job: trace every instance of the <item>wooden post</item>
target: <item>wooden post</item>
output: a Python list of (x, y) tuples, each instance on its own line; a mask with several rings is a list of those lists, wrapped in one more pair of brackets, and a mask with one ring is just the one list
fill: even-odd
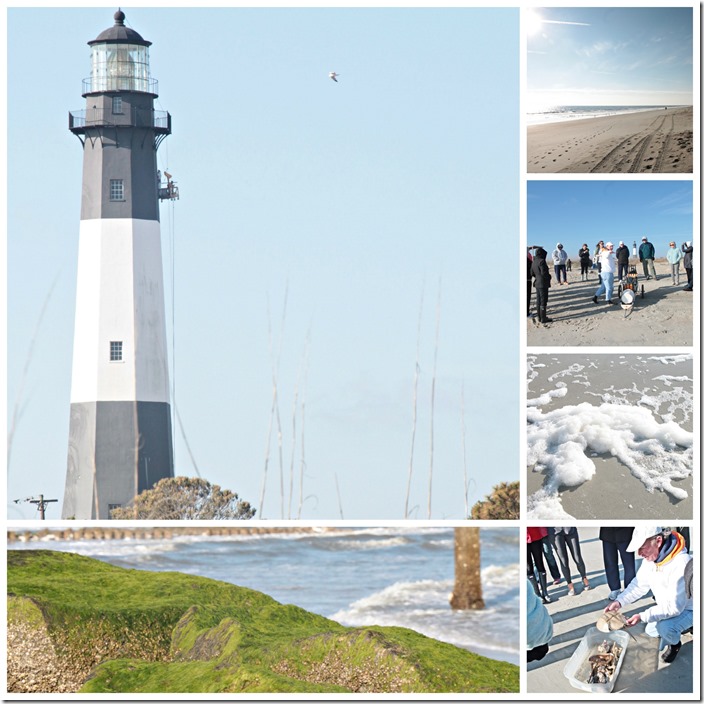
[(456, 610), (483, 609), (485, 606), (482, 594), (480, 554), (480, 529), (472, 527), (455, 528), (455, 581), (454, 588), (450, 601), (451, 607)]

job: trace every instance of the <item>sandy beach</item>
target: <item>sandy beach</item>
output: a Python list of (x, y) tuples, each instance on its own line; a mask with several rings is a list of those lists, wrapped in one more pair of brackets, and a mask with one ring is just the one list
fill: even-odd
[(678, 107), (633, 113), (527, 126), (527, 169), (529, 173), (691, 173), (693, 169), (693, 107)]
[(691, 355), (585, 354), (528, 354), (527, 422), (527, 516), (532, 519), (626, 519), (688, 520), (693, 518), (693, 360)]
[[(695, 292), (682, 291), (686, 285), (684, 271), (680, 272), (680, 286), (674, 286), (669, 273), (669, 266), (664, 259), (657, 259), (655, 265), (658, 280), (646, 280), (638, 265), (638, 294), (631, 312), (626, 317), (626, 312), (619, 304), (605, 305), (603, 295), (595, 305), (592, 299), (598, 285), (597, 273), (591, 271), (589, 281), (581, 282), (579, 270), (568, 273), (568, 285), (557, 285), (551, 266), (552, 285), (549, 291), (547, 312), (553, 322), (546, 325), (539, 325), (536, 318), (527, 319), (527, 346), (691, 346), (693, 342), (693, 296), (697, 294), (695, 282)], [(535, 314), (535, 292), (533, 288), (531, 310)], [(640, 296), (641, 285), (645, 295)], [(615, 281), (615, 296), (618, 285)]]
[[(588, 629), (594, 626), (608, 603), (609, 588), (607, 584), (603, 565), (602, 544), (598, 537), (598, 528), (578, 526), (581, 550), (591, 588), (585, 592), (573, 562), (570, 562), (575, 581), (576, 596), (568, 596), (564, 579), (558, 587), (549, 582), (548, 593), (552, 601), (545, 606), (553, 621), (553, 635), (548, 653), (544, 659), (527, 664), (527, 691), (531, 693), (553, 693), (566, 695), (562, 699), (590, 696), (573, 686), (564, 674), (564, 669)], [(645, 634), (643, 624), (639, 624), (628, 631), (632, 636), (629, 640), (621, 669), (612, 693), (632, 694), (663, 693), (693, 693), (694, 644), (692, 635), (682, 635), (683, 646), (676, 660), (668, 665), (659, 659), (658, 640)], [(630, 615), (642, 611), (654, 603), (648, 595), (624, 608), (624, 615)]]

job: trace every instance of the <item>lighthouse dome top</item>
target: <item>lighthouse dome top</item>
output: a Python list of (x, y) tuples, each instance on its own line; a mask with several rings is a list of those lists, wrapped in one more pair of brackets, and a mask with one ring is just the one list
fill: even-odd
[(150, 46), (152, 42), (145, 40), (138, 32), (124, 25), (125, 17), (124, 11), (118, 10), (114, 15), (115, 22), (113, 26), (105, 30), (94, 40), (87, 43), (90, 45), (101, 43), (108, 43), (133, 44), (145, 46)]

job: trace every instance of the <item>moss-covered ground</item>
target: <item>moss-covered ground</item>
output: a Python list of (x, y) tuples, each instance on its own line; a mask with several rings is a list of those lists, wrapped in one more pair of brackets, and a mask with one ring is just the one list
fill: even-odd
[(168, 692), (194, 693), (373, 692), (518, 692), (518, 666), (492, 660), (406, 629), (393, 627), (348, 628), (292, 605), (283, 605), (260, 592), (205, 578), (170, 572), (151, 572), (122, 568), (71, 553), (35, 550), (8, 552), (8, 622), (38, 625), (39, 618), (45, 623), (59, 664), (83, 692), (99, 693)]

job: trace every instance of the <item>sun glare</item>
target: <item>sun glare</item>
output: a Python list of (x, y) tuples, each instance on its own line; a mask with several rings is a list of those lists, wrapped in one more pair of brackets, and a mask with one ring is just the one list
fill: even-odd
[(531, 36), (535, 34), (540, 30), (542, 23), (542, 19), (538, 13), (533, 10), (529, 9), (523, 13), (524, 29), (527, 35)]

